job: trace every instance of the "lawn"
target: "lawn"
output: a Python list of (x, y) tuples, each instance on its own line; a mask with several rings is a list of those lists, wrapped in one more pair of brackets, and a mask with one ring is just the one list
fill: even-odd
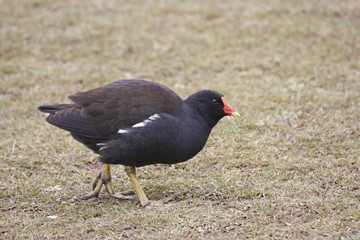
[[(0, 239), (304, 239), (360, 239), (360, 2), (356, 0), (298, 1), (273, 0), (253, 1), (191, 1), (187, 0), (167, 1), (102, 1), (0, 0)], [(160, 165), (146, 166), (137, 170), (141, 184), (150, 199), (159, 199), (177, 192), (181, 193), (174, 206), (143, 210), (136, 200), (123, 201), (114, 199), (104, 192), (96, 199), (81, 201), (74, 197), (90, 192), (92, 180), (101, 168), (95, 154), (76, 141), (66, 132), (47, 124), (43, 115), (36, 108), (42, 104), (69, 103), (68, 95), (101, 86), (112, 81), (127, 78), (149, 79), (168, 86), (184, 98), (198, 90), (211, 89), (219, 91), (240, 114), (239, 118), (224, 118), (213, 130), (203, 151), (187, 162), (170, 166)], [(114, 186), (119, 191), (131, 189), (131, 184), (122, 166), (114, 166), (112, 170)]]

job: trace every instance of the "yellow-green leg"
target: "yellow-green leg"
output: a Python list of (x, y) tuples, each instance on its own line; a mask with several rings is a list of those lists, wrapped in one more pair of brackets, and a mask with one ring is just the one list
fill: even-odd
[(155, 201), (151, 201), (147, 198), (145, 193), (142, 188), (136, 176), (135, 169), (135, 167), (129, 166), (125, 166), (125, 170), (131, 181), (134, 187), (138, 197), (140, 201), (141, 206), (144, 207), (157, 207), (165, 205), (165, 203), (166, 203), (172, 200), (178, 196), (179, 194), (177, 193), (163, 199)]
[(115, 193), (113, 185), (111, 181), (111, 168), (110, 164), (103, 164), (103, 170), (97, 175), (92, 184), (93, 190), (93, 192), (87, 195), (79, 197), (79, 199), (83, 200), (87, 200), (91, 198), (98, 197), (103, 185), (105, 185), (106, 191), (113, 197), (120, 199), (124, 199), (126, 200), (130, 199), (134, 199), (137, 197), (135, 196), (127, 195), (133, 193), (132, 191), (128, 191), (119, 193)]

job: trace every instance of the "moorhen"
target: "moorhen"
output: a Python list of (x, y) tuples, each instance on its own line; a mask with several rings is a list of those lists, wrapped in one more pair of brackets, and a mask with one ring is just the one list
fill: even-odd
[(39, 110), (47, 114), (46, 122), (70, 132), (73, 138), (80, 142), (99, 155), (99, 159), (103, 164), (103, 169), (97, 176), (93, 182), (93, 192), (79, 198), (84, 200), (97, 197), (103, 185), (111, 196), (122, 199), (133, 199), (135, 196), (130, 196), (125, 193), (115, 193), (111, 181), (110, 164), (120, 164), (125, 166), (125, 170), (133, 185), (142, 206), (160, 206), (174, 198), (178, 194), (156, 201), (149, 201), (141, 187), (135, 174), (135, 168), (156, 163), (169, 164), (183, 162), (193, 157), (203, 148), (212, 129), (220, 119), (227, 115), (235, 117), (239, 115), (226, 101), (222, 94), (216, 91), (206, 90), (200, 91), (189, 96), (186, 100), (182, 100), (174, 91), (158, 83), (144, 80), (119, 80), (99, 88), (68, 96), (74, 104), (45, 105), (39, 106)]

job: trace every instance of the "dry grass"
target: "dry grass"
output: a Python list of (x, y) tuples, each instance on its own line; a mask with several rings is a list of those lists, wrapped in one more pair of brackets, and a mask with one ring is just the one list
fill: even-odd
[[(97, 1), (1, 0), (0, 5), (0, 196), (0, 238), (9, 239), (192, 239), (243, 239), (247, 238), (268, 239), (360, 239), (360, 27), (360, 4), (358, 0), (334, 1), (276, 1)], [(238, 119), (224, 119), (215, 128), (204, 150), (191, 161), (173, 166), (148, 166), (137, 170), (143, 186), (152, 200), (177, 191), (183, 192), (179, 200), (191, 199), (193, 204), (182, 203), (170, 208), (147, 210), (141, 209), (137, 201), (118, 201), (103, 193), (97, 200), (77, 201), (72, 197), (90, 191), (90, 183), (100, 167), (94, 160), (94, 155), (64, 132), (46, 124), (43, 117), (35, 108), (40, 104), (69, 102), (66, 95), (79, 91), (101, 86), (115, 79), (140, 78), (153, 80), (167, 85), (184, 97), (197, 90), (206, 88), (221, 91), (242, 116)], [(121, 166), (113, 169), (115, 186), (118, 191), (132, 188)]]

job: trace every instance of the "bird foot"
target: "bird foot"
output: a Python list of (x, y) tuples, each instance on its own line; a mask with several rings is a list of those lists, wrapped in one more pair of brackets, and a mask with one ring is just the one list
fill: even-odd
[(142, 204), (143, 207), (147, 209), (156, 208), (166, 206), (171, 206), (174, 204), (167, 203), (173, 200), (180, 195), (180, 193), (176, 193), (172, 195), (159, 200), (148, 200), (144, 205)]
[[(92, 198), (96, 198), (98, 197), (103, 185), (105, 184), (108, 185), (112, 183), (110, 181), (106, 182), (102, 177), (102, 172), (99, 173), (94, 180), (92, 185), (93, 187), (93, 192), (89, 194), (82, 196), (75, 196), (80, 200), (87, 200)], [(109, 190), (107, 186), (106, 189), (109, 193)]]
[[(130, 195), (134, 193), (132, 190), (127, 190), (129, 191), (125, 191), (117, 193), (111, 194), (112, 193), (108, 193), (113, 197), (117, 199), (126, 200), (132, 200), (137, 199), (137, 196), (135, 195)], [(99, 196), (99, 192), (95, 191), (87, 195), (81, 196), (76, 196), (77, 199), (82, 200), (87, 200), (93, 198), (97, 198)]]
[(77, 199), (82, 200), (87, 200), (93, 198), (97, 198), (99, 195), (99, 193), (94, 191), (94, 192), (91, 193), (83, 196), (75, 196)]
[(125, 191), (117, 193), (112, 194), (111, 196), (117, 199), (128, 200), (133, 200), (139, 198), (135, 195), (131, 195), (134, 194), (134, 191), (130, 190), (127, 191)]

